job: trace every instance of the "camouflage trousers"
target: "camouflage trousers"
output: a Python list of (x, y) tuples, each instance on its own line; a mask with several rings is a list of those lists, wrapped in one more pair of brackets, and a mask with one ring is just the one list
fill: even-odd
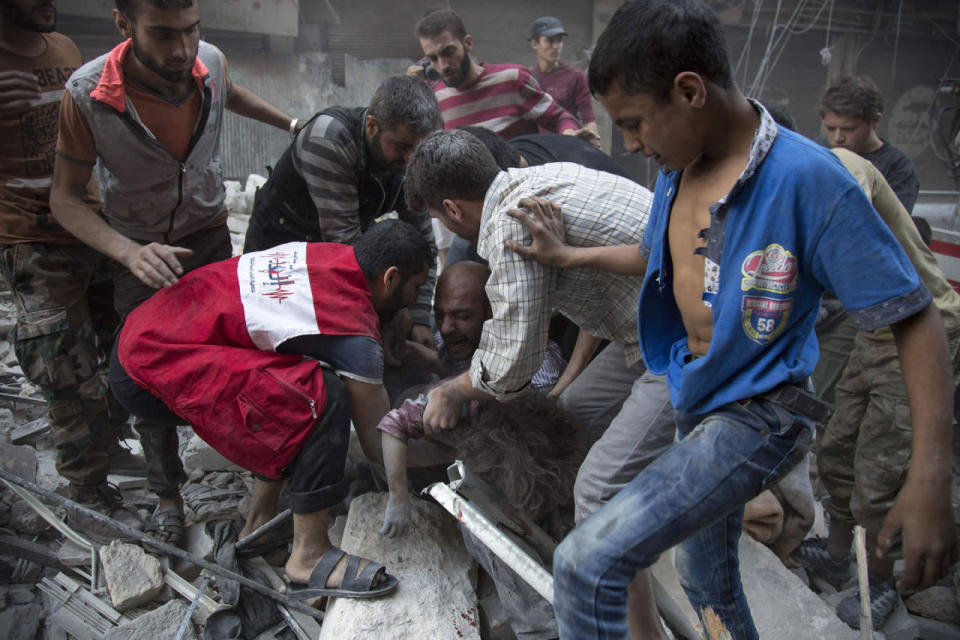
[(105, 481), (110, 461), (110, 451), (117, 443), (120, 427), (128, 416), (109, 394), (103, 378), (103, 371), (118, 321), (112, 305), (112, 282), (103, 274), (94, 277), (101, 259), (98, 253), (84, 245), (57, 245), (38, 243), (0, 244), (0, 269), (12, 292), (17, 311), (14, 345), (15, 352), (25, 376), (40, 388), (48, 406), (57, 455), (57, 471), (74, 485), (96, 484)]
[[(892, 341), (877, 341), (862, 333), (857, 333), (848, 363), (836, 387), (835, 410), (820, 439), (817, 462), (824, 486), (830, 495), (825, 507), (834, 520), (848, 524), (861, 524), (872, 541), (878, 533), (882, 523), (904, 483), (911, 459), (913, 433), (907, 394), (896, 346)], [(960, 331), (948, 336), (955, 385), (960, 371)]]

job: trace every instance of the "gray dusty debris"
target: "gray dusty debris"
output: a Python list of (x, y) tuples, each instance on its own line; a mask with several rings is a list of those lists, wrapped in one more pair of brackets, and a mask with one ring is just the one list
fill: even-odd
[(4, 594), (4, 606), (0, 612), (0, 636), (8, 640), (32, 640), (37, 637), (37, 633), (43, 618), (43, 608), (40, 599), (32, 589), (33, 585), (15, 585), (0, 588)]
[(186, 445), (183, 452), (182, 457), (185, 471), (189, 473), (197, 468), (205, 472), (218, 471), (243, 471), (243, 469), (228, 460), (204, 441), (196, 435), (192, 435)]
[(164, 586), (163, 575), (159, 560), (147, 554), (139, 546), (115, 541), (99, 550), (107, 585), (113, 605), (119, 611), (124, 611), (136, 606), (150, 601), (160, 593)]
[(957, 601), (953, 587), (943, 586), (934, 586), (918, 592), (905, 601), (906, 607), (911, 613), (936, 620), (956, 625), (960, 624), (960, 605)]
[[(188, 615), (189, 605), (183, 600), (176, 598), (158, 608), (138, 617), (132, 622), (115, 627), (105, 634), (104, 640), (157, 640), (177, 637), (178, 630), (182, 622)], [(188, 621), (183, 636), (183, 640), (199, 640), (192, 621)]]
[[(793, 640), (855, 640), (859, 637), (857, 632), (851, 629), (836, 617), (834, 610), (826, 604), (795, 575), (781, 563), (773, 552), (747, 535), (741, 535), (739, 549), (741, 577), (748, 602), (761, 638), (789, 638)], [(663, 554), (653, 568), (654, 575), (679, 607), (685, 612), (689, 621), (699, 628), (698, 618), (680, 586), (671, 551)]]
[(474, 564), (464, 547), (455, 520), (438, 505), (418, 499), (411, 499), (413, 526), (403, 538), (389, 539), (379, 535), (387, 493), (361, 495), (351, 502), (343, 537), (343, 549), (385, 564), (388, 572), (398, 578), (400, 585), (392, 595), (372, 600), (336, 599), (329, 605), (323, 622), (320, 640), (364, 639), (419, 640), (425, 638), (479, 639), (478, 603), (474, 588)]

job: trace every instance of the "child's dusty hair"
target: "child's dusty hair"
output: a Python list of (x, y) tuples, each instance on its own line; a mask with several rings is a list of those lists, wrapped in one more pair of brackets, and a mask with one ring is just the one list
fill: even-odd
[(558, 512), (572, 510), (574, 480), (583, 456), (578, 447), (573, 419), (551, 399), (537, 392), (531, 393), (503, 402), (491, 400), (482, 401), (473, 416), (471, 429), (464, 429), (457, 445), (457, 453), (471, 471), (502, 492), (511, 506), (535, 519), (555, 521)]

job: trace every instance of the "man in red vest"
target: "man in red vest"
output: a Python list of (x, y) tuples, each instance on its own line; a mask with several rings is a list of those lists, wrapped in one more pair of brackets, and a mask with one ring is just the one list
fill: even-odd
[(398, 582), (377, 563), (350, 556), (331, 545), (327, 535), (328, 509), (345, 498), (348, 483), (343, 475), (352, 418), (366, 457), (379, 462), (381, 455), (376, 425), (389, 408), (382, 382), (383, 358), (379, 326), (415, 300), (434, 257), (423, 236), (407, 223), (393, 219), (375, 225), (354, 245), (294, 242), (208, 265), (183, 277), (175, 286), (161, 290), (128, 316), (111, 362), (110, 383), (118, 399), (134, 414), (174, 427), (187, 421), (196, 433), (225, 457), (256, 474), (250, 509), (241, 538), (274, 517), (283, 479), (288, 480), (293, 523), (293, 548), (285, 566), (291, 597), (375, 597), (392, 591)]

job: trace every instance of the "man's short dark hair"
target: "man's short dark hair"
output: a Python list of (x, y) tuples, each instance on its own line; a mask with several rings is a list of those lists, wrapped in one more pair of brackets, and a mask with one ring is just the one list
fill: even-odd
[(435, 132), (423, 139), (414, 152), (407, 166), (405, 177), (405, 189), (408, 206), (414, 210), (432, 209), (441, 210), (443, 199), (454, 198), (470, 201), (482, 201), (490, 185), (500, 171), (493, 157), (484, 144), (475, 136), (465, 131), (455, 129)]
[(464, 24), (458, 15), (451, 9), (440, 7), (435, 7), (428, 10), (416, 24), (415, 31), (417, 37), (426, 39), (435, 38), (445, 32), (449, 33), (458, 40), (463, 41), (467, 34)]
[(182, 9), (192, 7), (195, 0), (115, 0), (115, 4), (117, 9), (128, 17), (133, 17), (136, 13), (141, 3), (148, 3), (154, 7), (160, 9)]
[(668, 102), (675, 77), (683, 71), (694, 72), (728, 90), (734, 85), (722, 27), (714, 12), (700, 0), (641, 0), (625, 4), (618, 9), (598, 39), (589, 64), (589, 87), (594, 96), (603, 96), (617, 84), (626, 95), (648, 94), (661, 102)]
[(764, 101), (763, 105), (775, 122), (791, 131), (796, 131), (796, 124), (789, 109), (784, 103), (772, 101)]
[(377, 89), (369, 105), (368, 113), (376, 118), (378, 124), (381, 129), (392, 130), (401, 125), (406, 125), (413, 134), (420, 136), (439, 129), (443, 124), (435, 95), (426, 83), (417, 78), (406, 76), (395, 76), (386, 79)]
[(434, 257), (426, 240), (410, 223), (396, 219), (389, 219), (375, 224), (362, 234), (353, 249), (358, 263), (365, 277), (369, 281), (376, 279), (389, 267), (394, 266), (398, 268), (401, 279), (405, 280), (428, 269)]
[(479, 138), (491, 153), (497, 165), (502, 171), (511, 168), (517, 168), (521, 166), (521, 153), (502, 138), (491, 130), (484, 127), (469, 125), (457, 127), (457, 128), (470, 133)]
[(875, 82), (869, 77), (865, 75), (856, 76), (850, 75), (843, 75), (826, 90), (821, 99), (819, 109), (821, 119), (828, 112), (832, 112), (840, 116), (850, 118), (857, 118), (870, 122), (878, 115), (883, 113), (883, 98)]

